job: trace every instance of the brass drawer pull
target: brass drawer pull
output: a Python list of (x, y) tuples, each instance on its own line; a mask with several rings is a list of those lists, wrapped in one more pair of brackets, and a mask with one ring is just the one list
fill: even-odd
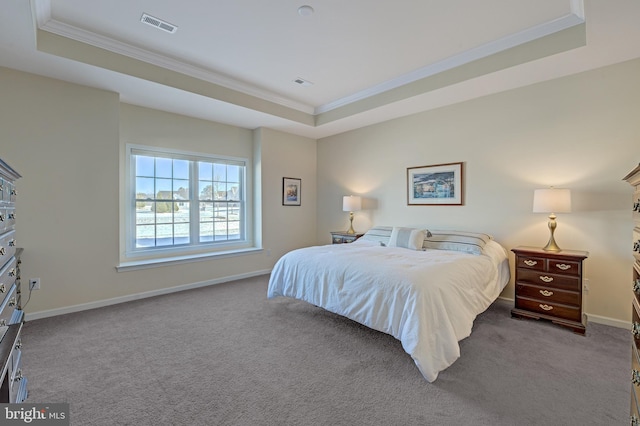
[(552, 291), (544, 290), (539, 290), (540, 294), (541, 294), (546, 297), (552, 296), (554, 293)]
[(6, 249), (4, 247), (0, 247), (0, 256), (4, 256), (6, 253)]
[(14, 381), (17, 382), (21, 380), (22, 380), (23, 376), (22, 375), (22, 370), (20, 369), (18, 369), (14, 378)]
[(634, 414), (632, 414), (630, 418), (630, 425), (633, 426), (640, 426), (640, 419)]
[(556, 264), (556, 267), (564, 271), (571, 269), (572, 266), (571, 265), (563, 264)]
[(0, 293), (5, 293), (6, 291), (6, 289), (5, 284), (0, 284)]
[(631, 381), (634, 385), (639, 386), (640, 384), (640, 372), (637, 370), (633, 369), (632, 372)]
[(13, 268), (9, 270), (8, 275), (9, 277), (13, 277), (16, 276), (16, 270), (17, 269)]
[(16, 241), (17, 240), (13, 239), (9, 241), (8, 244), (11, 247), (15, 247), (16, 243)]
[(0, 214), (0, 222), (4, 221), (5, 219), (4, 215)]
[(631, 332), (634, 338), (636, 339), (640, 339), (640, 323), (636, 322), (633, 322), (632, 324), (632, 328)]
[(549, 283), (553, 281), (554, 280), (553, 277), (544, 276), (540, 276), (539, 279), (544, 282), (547, 283)]
[(640, 294), (640, 279), (635, 279), (633, 282), (633, 291)]
[(532, 260), (526, 259), (525, 261), (524, 259), (524, 264), (531, 267), (537, 265), (538, 262), (534, 260)]
[(539, 304), (539, 307), (544, 310), (546, 311), (550, 311), (553, 310), (553, 306), (548, 305), (544, 304)]

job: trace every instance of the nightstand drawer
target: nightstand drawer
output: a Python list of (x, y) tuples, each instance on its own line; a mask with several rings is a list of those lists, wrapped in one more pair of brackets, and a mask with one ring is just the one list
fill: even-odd
[(546, 267), (545, 260), (546, 259), (533, 257), (525, 256), (527, 257), (522, 256), (518, 256), (517, 261), (516, 268), (522, 268), (540, 271), (545, 271)]
[(581, 303), (581, 298), (580, 293), (553, 288), (542, 287), (529, 285), (518, 283), (516, 291), (518, 296), (538, 300), (542, 303), (561, 304), (569, 305), (579, 307)]
[(363, 235), (365, 235), (363, 233), (359, 233), (351, 234), (344, 232), (331, 232), (332, 238), (332, 244), (336, 244), (351, 243), (355, 241)]
[(523, 269), (519, 269), (517, 272), (517, 283), (524, 283), (569, 290), (580, 291), (581, 289), (581, 280), (579, 277), (567, 276), (562, 275)]
[(580, 269), (581, 265), (577, 262), (566, 261), (560, 260), (554, 260), (550, 259), (549, 262), (548, 272), (559, 274), (563, 274), (577, 276), (580, 274)]
[(518, 298), (516, 301), (516, 308), (534, 312), (541, 314), (578, 322), (581, 321), (581, 313), (579, 308), (560, 304), (547, 303), (536, 300), (524, 298)]

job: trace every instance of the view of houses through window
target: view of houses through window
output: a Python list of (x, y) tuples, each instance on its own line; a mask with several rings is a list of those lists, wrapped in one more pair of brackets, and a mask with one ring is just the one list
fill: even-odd
[(218, 242), (239, 241), (244, 239), (244, 182), (245, 166), (243, 161), (215, 159), (197, 157), (191, 158), (187, 155), (177, 155), (169, 156), (165, 153), (140, 153), (133, 149), (130, 162), (133, 168), (135, 203), (134, 219), (135, 233), (132, 249), (144, 249), (177, 246), (214, 244)]

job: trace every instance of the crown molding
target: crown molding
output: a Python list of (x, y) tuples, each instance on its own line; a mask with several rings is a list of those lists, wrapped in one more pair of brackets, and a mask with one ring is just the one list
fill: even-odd
[(153, 52), (77, 27), (53, 19), (51, 15), (51, 0), (31, 0), (33, 13), (38, 29), (103, 49), (192, 77), (222, 86), (226, 88), (294, 109), (309, 114), (313, 114), (314, 110), (313, 106), (295, 101), (278, 95), (274, 93), (237, 80), (225, 75), (200, 67), (195, 66), (164, 55)]
[(585, 22), (584, 16), (574, 13), (578, 3), (582, 6), (582, 0), (572, 0), (571, 4), (572, 13), (556, 19), (504, 37), (458, 54), (388, 81), (318, 107), (314, 110), (314, 115), (318, 115), (385, 92), (437, 74), (511, 48), (581, 24)]
[(32, 11), (37, 28), (60, 36), (65, 37), (138, 60), (205, 81), (242, 93), (316, 116), (380, 94), (491, 55), (514, 47), (584, 23), (584, 0), (569, 0), (571, 13), (564, 16), (474, 48), (406, 74), (317, 107), (298, 102), (214, 71), (182, 62), (176, 59), (142, 49), (56, 20), (52, 18), (51, 0), (30, 0)]

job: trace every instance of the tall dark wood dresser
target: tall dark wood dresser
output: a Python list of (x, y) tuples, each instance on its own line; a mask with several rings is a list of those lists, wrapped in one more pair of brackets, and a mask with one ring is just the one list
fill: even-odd
[(27, 398), (27, 381), (22, 372), (22, 345), (20, 335), (24, 318), (21, 302), (20, 279), (20, 272), (19, 268), (22, 249), (16, 248), (15, 223), (16, 217), (15, 202), (17, 194), (15, 183), (17, 179), (21, 177), (17, 172), (0, 159), (0, 305), (0, 380), (0, 403), (21, 403)]
[(640, 165), (623, 178), (632, 186), (634, 191), (632, 205), (634, 228), (632, 232), (632, 247), (634, 259), (632, 274), (632, 283), (634, 296), (632, 302), (632, 364), (631, 379), (632, 383), (631, 390), (631, 405), (630, 424), (633, 426), (640, 426), (639, 404), (640, 400), (640, 329)]

